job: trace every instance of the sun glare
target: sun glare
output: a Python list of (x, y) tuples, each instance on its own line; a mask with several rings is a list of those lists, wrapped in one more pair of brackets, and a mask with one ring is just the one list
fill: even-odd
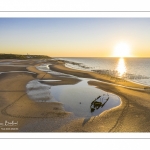
[(124, 42), (120, 43), (117, 45), (116, 46), (114, 50), (114, 57), (130, 57), (130, 46), (126, 43), (122, 43)]

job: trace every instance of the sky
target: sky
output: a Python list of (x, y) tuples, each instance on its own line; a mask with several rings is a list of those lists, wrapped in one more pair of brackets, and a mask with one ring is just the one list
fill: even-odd
[[(22, 54), (26, 55), (27, 53), (33, 55), (47, 55), (51, 57), (113, 57), (115, 49), (119, 43), (126, 43), (130, 49), (129, 57), (150, 57), (150, 18), (0, 18), (0, 53), (13, 54)], [(127, 50), (124, 48), (119, 48), (120, 53)]]

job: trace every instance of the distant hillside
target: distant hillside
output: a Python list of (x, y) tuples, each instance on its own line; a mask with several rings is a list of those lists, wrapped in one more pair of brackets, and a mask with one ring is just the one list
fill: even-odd
[(51, 58), (51, 57), (43, 55), (25, 55), (11, 54), (0, 54), (0, 59), (46, 59)]

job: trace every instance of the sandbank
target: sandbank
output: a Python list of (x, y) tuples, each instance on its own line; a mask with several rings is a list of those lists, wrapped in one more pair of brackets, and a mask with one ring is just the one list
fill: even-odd
[[(0, 84), (1, 82), (0, 91), (0, 121), (5, 123), (5, 120), (10, 121), (18, 121), (18, 130), (12, 131), (0, 130), (2, 132), (149, 132), (150, 130), (150, 125), (149, 127), (150, 119), (149, 115), (150, 111), (150, 90), (144, 90), (145, 86), (141, 85), (128, 81), (121, 82), (116, 80), (112, 80), (111, 76), (102, 75), (92, 72), (76, 70), (65, 67), (63, 62), (59, 61), (45, 60), (39, 62), (39, 60), (29, 60), (16, 63), (19, 64), (26, 64), (27, 68), (22, 67), (21, 70), (24, 71), (26, 70), (35, 73), (33, 74), (26, 72), (15, 72), (0, 74)], [(74, 116), (71, 112), (66, 112), (63, 107), (63, 104), (59, 103), (60, 102), (42, 103), (43, 102), (38, 103), (28, 97), (26, 91), (26, 86), (29, 81), (42, 79), (57, 80), (61, 81), (53, 82), (53, 86), (54, 85), (69, 84), (74, 84), (80, 81), (76, 78), (71, 78), (55, 76), (43, 71), (38, 70), (36, 66), (43, 63), (53, 63), (50, 67), (51, 70), (73, 75), (78, 77), (82, 77), (94, 79), (111, 83), (124, 86), (128, 86), (134, 88), (138, 88), (143, 89), (143, 91), (135, 90), (117, 86), (115, 85), (111, 85), (96, 81), (89, 81), (88, 84), (96, 87), (105, 91), (113, 93), (117, 95), (121, 98), (122, 103), (118, 106), (109, 110), (104, 111), (103, 113), (95, 117), (87, 118), (78, 118)], [(18, 71), (18, 67), (10, 67), (0, 66), (0, 72), (9, 71)], [(52, 84), (52, 83), (46, 81), (46, 84)]]

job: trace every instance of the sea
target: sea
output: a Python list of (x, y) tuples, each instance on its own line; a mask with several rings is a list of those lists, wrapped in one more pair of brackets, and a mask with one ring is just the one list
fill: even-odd
[(58, 58), (58, 57), (54, 59), (63, 60), (66, 62), (65, 65), (66, 67), (75, 69), (80, 70), (93, 71), (102, 74), (109, 74), (113, 76), (118, 77), (135, 82), (139, 83), (140, 84), (149, 85), (150, 87), (150, 58), (129, 57), (127, 58), (114, 58), (110, 57), (105, 58), (101, 57), (92, 57), (88, 58), (82, 57), (68, 57)]

